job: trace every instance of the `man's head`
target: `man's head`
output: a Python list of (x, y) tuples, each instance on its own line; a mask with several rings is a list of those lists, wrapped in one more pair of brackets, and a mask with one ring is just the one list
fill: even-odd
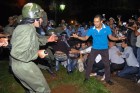
[(81, 45), (81, 43), (79, 42), (75, 45), (76, 49), (80, 49)]
[(15, 21), (14, 20), (13, 16), (10, 16), (8, 19), (9, 25), (13, 25)]
[(102, 26), (102, 21), (103, 23), (101, 15), (96, 15), (94, 18), (94, 26), (97, 28), (101, 28)]
[(87, 45), (86, 42), (82, 42), (81, 44), (81, 48), (84, 49), (88, 46)]
[(116, 43), (112, 41), (110, 41), (109, 44), (109, 48), (113, 47), (113, 45), (114, 47)]
[(126, 40), (124, 40), (121, 44), (122, 47), (124, 48), (128, 46), (128, 41)]
[(57, 35), (57, 31), (54, 29), (49, 29), (47, 32), (47, 36), (56, 35)]
[(115, 19), (112, 17), (110, 17), (109, 20), (109, 24), (111, 25), (115, 23)]

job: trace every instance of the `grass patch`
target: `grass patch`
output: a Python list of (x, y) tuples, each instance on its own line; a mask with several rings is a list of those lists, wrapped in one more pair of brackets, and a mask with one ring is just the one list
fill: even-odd
[[(48, 72), (44, 70), (42, 70), (43, 73), (51, 89), (54, 89), (61, 86), (62, 85), (70, 85), (75, 86), (76, 90), (76, 93), (110, 93), (104, 86), (103, 84), (94, 78), (90, 79), (91, 80), (85, 83), (83, 82), (84, 78), (84, 73), (81, 73), (78, 71), (77, 70), (71, 74), (67, 74), (65, 68), (61, 67), (60, 69), (61, 70), (57, 72), (57, 74), (56, 78), (52, 78)], [(24, 93), (24, 89), (21, 87), (19, 83), (17, 83), (12, 74), (9, 74), (8, 69), (8, 61), (0, 61), (0, 93)]]

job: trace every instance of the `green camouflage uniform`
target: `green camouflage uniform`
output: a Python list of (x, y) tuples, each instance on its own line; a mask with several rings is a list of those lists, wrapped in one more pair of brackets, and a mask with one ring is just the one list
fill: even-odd
[(45, 38), (42, 39), (38, 37), (35, 27), (31, 24), (26, 24), (22, 25), (18, 25), (14, 31), (11, 41), (12, 47), (11, 54), (10, 52), (12, 59), (12, 69), (14, 73), (14, 74), (27, 89), (29, 89), (30, 93), (50, 93), (50, 89), (41, 71), (38, 67), (33, 61), (33, 60), (37, 59), (38, 55), (37, 53), (39, 49), (39, 45), (41, 44), (45, 44), (47, 43), (47, 39)]
[(4, 33), (10, 35), (12, 35), (13, 32), (15, 28), (16, 27), (8, 25), (4, 27)]

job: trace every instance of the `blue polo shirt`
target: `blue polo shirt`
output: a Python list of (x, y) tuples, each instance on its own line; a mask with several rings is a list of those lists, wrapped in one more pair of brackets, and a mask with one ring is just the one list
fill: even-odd
[(112, 34), (111, 30), (109, 26), (103, 24), (102, 27), (102, 29), (98, 31), (95, 27), (94, 25), (94, 27), (89, 29), (86, 35), (86, 36), (90, 36), (88, 37), (92, 36), (93, 39), (92, 44), (92, 48), (95, 49), (100, 49), (98, 50), (103, 49), (108, 49), (108, 36)]

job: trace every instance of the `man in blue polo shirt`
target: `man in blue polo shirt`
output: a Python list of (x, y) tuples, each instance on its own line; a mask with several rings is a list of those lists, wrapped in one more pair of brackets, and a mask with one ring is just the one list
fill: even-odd
[(104, 62), (105, 70), (105, 79), (106, 83), (110, 84), (108, 85), (113, 85), (113, 83), (110, 79), (110, 64), (108, 50), (108, 37), (111, 41), (112, 40), (116, 41), (125, 39), (125, 37), (115, 38), (117, 37), (112, 36), (112, 33), (110, 27), (105, 25), (104, 23), (103, 25), (102, 17), (100, 15), (96, 15), (94, 18), (94, 27), (89, 29), (86, 36), (84, 37), (79, 37), (79, 36), (75, 34), (74, 33), (72, 37), (85, 41), (86, 41), (91, 35), (93, 39), (92, 42), (92, 48), (88, 59), (86, 71), (85, 81), (87, 81), (89, 79), (90, 73), (91, 73), (93, 64), (95, 60), (95, 57), (99, 54), (101, 54), (102, 58), (102, 62)]

